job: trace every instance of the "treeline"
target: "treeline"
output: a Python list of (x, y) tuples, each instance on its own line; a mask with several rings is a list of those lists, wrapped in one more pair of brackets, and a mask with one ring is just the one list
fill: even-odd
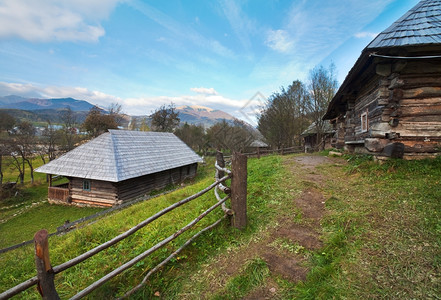
[[(32, 184), (34, 180), (34, 169), (33, 162), (36, 157), (40, 157), (44, 163), (51, 161), (62, 154), (71, 150), (85, 141), (98, 136), (110, 129), (121, 128), (126, 115), (122, 112), (121, 105), (112, 103), (107, 112), (97, 107), (91, 108), (83, 123), (79, 123), (74, 112), (69, 107), (59, 112), (59, 119), (61, 124), (53, 124), (48, 120), (43, 128), (37, 128), (31, 122), (16, 119), (4, 111), (0, 111), (0, 186), (3, 182), (3, 172), (6, 168), (11, 166), (18, 171), (18, 179), (20, 183), (24, 183), (25, 173), (29, 172)], [(245, 123), (239, 120), (228, 122), (224, 120), (206, 129), (201, 125), (181, 124), (179, 116), (174, 104), (161, 106), (150, 115), (140, 120), (133, 120), (129, 125), (129, 129), (134, 130), (148, 131), (173, 132), (188, 145), (203, 156), (217, 149), (229, 151), (243, 151), (258, 136), (257, 131)]]
[(315, 68), (310, 71), (307, 83), (296, 80), (286, 88), (282, 87), (280, 91), (272, 94), (265, 103), (261, 111), (257, 116), (258, 122), (258, 129), (272, 147), (279, 149), (296, 145), (302, 145), (302, 134), (311, 124), (315, 125), (317, 144), (320, 144), (324, 131), (324, 122), (322, 118), (329, 104), (337, 89), (337, 83), (334, 65), (330, 65), (328, 69), (321, 66)]

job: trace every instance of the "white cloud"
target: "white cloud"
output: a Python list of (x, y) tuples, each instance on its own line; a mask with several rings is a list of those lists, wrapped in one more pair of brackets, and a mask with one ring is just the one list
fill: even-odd
[(30, 41), (43, 42), (55, 40), (56, 41), (79, 41), (94, 42), (104, 35), (105, 31), (99, 22), (107, 18), (116, 5), (119, 0), (73, 0), (69, 1), (47, 0), (31, 1), (33, 0), (5, 0), (0, 3), (0, 38), (17, 37)]
[(353, 35), (357, 38), (369, 38), (374, 39), (378, 34), (379, 33), (365, 32), (358, 32)]
[(199, 94), (210, 95), (216, 95), (218, 94), (216, 90), (213, 88), (208, 88), (201, 87), (197, 88), (191, 88), (190, 90)]
[(116, 102), (122, 105), (123, 111), (131, 115), (146, 115), (151, 113), (162, 105), (173, 102), (176, 106), (187, 105), (194, 105), (205, 106), (214, 109), (219, 109), (231, 114), (239, 118), (244, 118), (240, 111), (249, 101), (248, 99), (233, 99), (219, 95), (213, 88), (192, 88), (191, 90), (197, 92), (197, 95), (182, 95), (173, 97), (169, 96), (147, 96), (123, 98), (97, 91), (93, 91), (83, 87), (66, 87), (52, 86), (42, 87), (35, 84), (28, 83), (24, 84), (20, 83), (14, 83), (0, 82), (0, 96), (15, 95), (24, 97), (47, 98), (58, 98), (71, 97), (80, 100), (84, 100), (98, 106), (106, 108), (111, 104)]
[(269, 30), (267, 36), (265, 43), (268, 46), (274, 50), (279, 52), (286, 53), (290, 51), (293, 47), (294, 43), (290, 38), (288, 32), (284, 30), (278, 29), (280, 30)]
[(108, 107), (112, 103), (116, 102), (121, 103), (122, 99), (118, 97), (110, 95), (97, 91), (92, 91), (86, 88), (80, 87), (64, 87), (52, 86), (42, 87), (28, 83), (24, 84), (18, 83), (12, 83), (0, 82), (0, 95), (16, 95), (24, 97), (59, 98), (64, 98), (71, 97), (80, 100), (84, 100), (102, 107)]

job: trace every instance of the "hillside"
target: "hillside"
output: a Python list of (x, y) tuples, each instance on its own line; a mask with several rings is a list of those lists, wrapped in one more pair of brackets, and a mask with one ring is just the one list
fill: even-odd
[[(201, 236), (148, 280), (147, 285), (133, 296), (140, 299), (162, 298), (167, 299), (372, 299), (381, 298), (408, 299), (436, 299), (439, 294), (439, 281), (441, 254), (439, 214), (441, 193), (439, 187), (440, 159), (419, 161), (390, 160), (379, 165), (366, 156), (348, 156), (344, 159), (319, 156), (292, 155), (282, 156), (273, 155), (248, 161), (248, 227), (245, 231), (232, 230), (227, 221)], [(82, 263), (80, 268), (74, 268), (55, 276), (57, 290), (63, 298), (68, 298), (102, 276), (150, 247), (160, 239), (168, 236), (216, 201), (210, 192), (201, 198), (152, 223), (146, 230), (140, 230), (133, 237)], [(200, 168), (199, 176), (194, 183), (172, 193), (133, 206), (104, 218), (89, 226), (64, 235), (50, 237), (51, 265), (56, 266), (110, 239), (145, 219), (161, 209), (200, 190), (213, 180), (213, 161)], [(89, 298), (112, 298), (123, 294), (141, 281), (148, 272), (192, 235), (192, 231), (146, 258), (93, 293)], [(35, 275), (34, 251), (31, 245), (1, 255), (0, 292)], [(221, 216), (220, 210), (201, 222), (199, 229)], [(15, 219), (27, 220), (31, 215), (17, 215), (0, 226), (6, 232), (6, 226)], [(38, 293), (32, 288), (22, 294), (21, 298), (37, 297)], [(35, 222), (44, 222), (44, 218), (34, 218)]]
[[(0, 97), (0, 109), (10, 114), (20, 120), (28, 120), (32, 122), (45, 122), (49, 120), (54, 123), (60, 123), (60, 111), (68, 107), (73, 111), (78, 123), (83, 123), (88, 112), (94, 105), (86, 101), (69, 98), (56, 98), (50, 99), (28, 98), (13, 95), (7, 96)], [(195, 106), (179, 106), (177, 109), (182, 124), (186, 123), (191, 124), (202, 125), (207, 128), (224, 119), (231, 123), (235, 117), (223, 111), (214, 109), (208, 107), (193, 105)], [(124, 122), (123, 127), (127, 127), (131, 119), (135, 118), (139, 122), (146, 117), (149, 124), (149, 118), (147, 115), (139, 116), (134, 116), (124, 115)]]
[(94, 106), (88, 102), (83, 100), (78, 100), (71, 98), (54, 98), (50, 99), (30, 98), (26, 98), (13, 95), (8, 96), (0, 97), (0, 109), (14, 109), (31, 111), (40, 110), (54, 110), (65, 109), (66, 107), (70, 107), (72, 111), (88, 111)]

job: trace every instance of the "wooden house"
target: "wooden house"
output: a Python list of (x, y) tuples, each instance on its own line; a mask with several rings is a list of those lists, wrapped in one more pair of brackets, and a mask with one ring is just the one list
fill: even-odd
[(389, 157), (402, 157), (409, 159), (435, 156), (439, 152), (441, 139), (441, 0), (423, 0), (375, 38), (363, 51), (332, 100), (324, 117), (332, 122), (336, 133), (333, 146), (339, 148), (345, 148), (350, 151), (373, 154), (380, 158)]
[(38, 172), (61, 175), (69, 179), (69, 183), (62, 186), (54, 187), (50, 184), (48, 195), (49, 201), (58, 201), (72, 203), (103, 206), (112, 206), (143, 195), (155, 190), (163, 188), (170, 184), (176, 184), (187, 178), (196, 176), (197, 162), (202, 162), (201, 158), (183, 142), (172, 133), (147, 132), (120, 130), (109, 130), (109, 131), (35, 170)]
[(323, 131), (321, 141), (317, 142), (317, 138), (318, 130), (316, 123), (317, 122), (313, 122), (301, 135), (303, 139), (305, 153), (309, 152), (318, 151), (323, 149), (327, 149), (332, 148), (331, 142), (334, 135), (334, 129), (328, 121), (325, 121), (323, 125)]

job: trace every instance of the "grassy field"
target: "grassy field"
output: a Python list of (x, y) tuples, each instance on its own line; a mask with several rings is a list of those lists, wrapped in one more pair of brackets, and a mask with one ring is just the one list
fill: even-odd
[[(248, 210), (249, 226), (243, 232), (231, 228), (226, 221), (213, 230), (203, 234), (176, 258), (149, 279), (145, 287), (134, 295), (132, 299), (148, 299), (158, 297), (165, 299), (252, 299), (257, 290), (268, 290), (268, 284), (275, 287), (277, 299), (348, 299), (361, 298), (416, 299), (439, 298), (441, 290), (441, 159), (418, 161), (392, 160), (380, 165), (367, 157), (346, 157), (339, 162), (321, 165), (309, 175), (325, 178), (321, 187), (305, 180), (306, 175), (293, 160), (294, 155), (274, 156), (248, 160)], [(62, 299), (70, 297), (96, 280), (192, 220), (215, 201), (213, 193), (208, 194), (168, 214), (115, 246), (56, 276), (56, 287)], [(214, 169), (211, 163), (201, 169), (194, 183), (172, 193), (141, 203), (102, 219), (89, 226), (63, 236), (51, 237), (50, 242), (52, 265), (58, 265), (119, 234), (163, 208), (200, 190), (213, 181)], [(301, 264), (310, 271), (304, 281), (286, 279), (271, 271), (266, 258), (256, 255), (239, 259), (246, 253), (250, 253), (272, 232), (282, 225), (281, 220), (293, 224), (307, 224), (306, 220), (292, 199), (299, 196), (308, 188), (320, 189), (323, 194), (325, 213), (319, 224), (322, 246), (316, 250), (308, 250), (288, 240), (276, 238), (269, 247), (296, 257), (300, 254), (307, 259)], [(115, 297), (122, 294), (141, 281), (150, 268), (166, 257), (194, 233), (220, 217), (223, 212), (217, 211), (188, 232), (89, 295), (90, 299)], [(0, 255), (0, 285), (3, 290), (34, 276), (33, 248), (29, 246)], [(17, 297), (27, 299), (40, 298), (33, 288)], [(239, 262), (232, 272), (218, 272), (226, 265)]]
[[(311, 258), (311, 270), (307, 280), (294, 288), (292, 295), (301, 299), (368, 299), (440, 299), (441, 287), (441, 159), (416, 161), (392, 160), (379, 164), (364, 156), (346, 157), (350, 163), (346, 168), (340, 169), (329, 166), (322, 168), (322, 172), (331, 178), (326, 187), (327, 199), (326, 204), (329, 214), (322, 223), (325, 246)], [(343, 174), (345, 181), (340, 179)]]
[[(30, 173), (27, 168), (25, 175), (25, 181), (24, 185), (18, 185), (17, 193), (6, 199), (0, 200), (0, 248), (4, 248), (28, 240), (32, 239), (35, 232), (43, 228), (47, 229), (50, 232), (55, 232), (57, 227), (63, 225), (66, 220), (73, 221), (95, 213), (103, 209), (97, 208), (51, 205), (47, 201), (47, 194), (48, 184), (46, 181), (46, 174), (34, 172), (34, 185), (30, 181)], [(4, 182), (12, 181), (16, 181), (18, 176), (18, 171), (11, 166), (9, 158), (4, 158)], [(43, 164), (41, 157), (36, 157), (33, 163), (35, 168)], [(63, 179), (54, 182), (55, 184), (62, 183)]]

